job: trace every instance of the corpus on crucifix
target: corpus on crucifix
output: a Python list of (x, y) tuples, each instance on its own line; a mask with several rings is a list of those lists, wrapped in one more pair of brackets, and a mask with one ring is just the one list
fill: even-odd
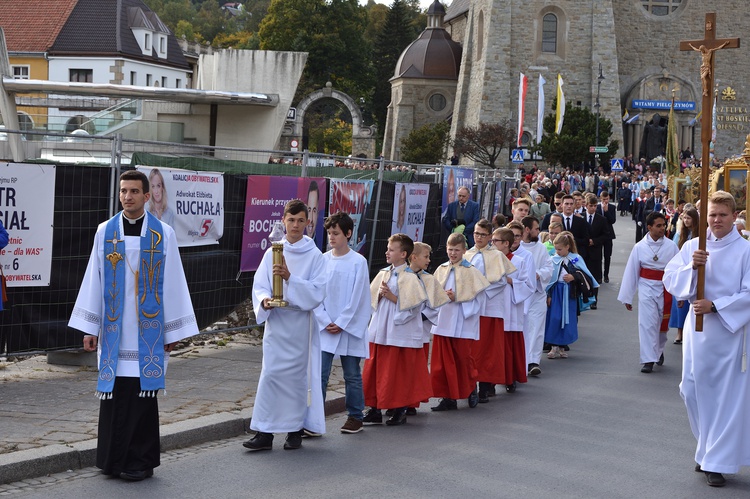
[[(702, 97), (701, 136), (702, 151), (701, 170), (700, 198), (705, 207), (708, 196), (708, 189), (710, 165), (710, 158), (709, 153), (712, 128), (711, 124), (714, 99), (714, 55), (716, 51), (726, 48), (740, 48), (740, 38), (716, 39), (716, 13), (707, 13), (705, 20), (705, 31), (703, 40), (680, 41), (680, 51), (686, 51), (691, 50), (700, 52), (702, 59), (700, 70), (702, 85)], [(705, 252), (706, 244), (707, 216), (707, 209), (701, 209), (700, 214), (699, 241), (699, 249)], [(705, 267), (698, 267), (697, 285), (697, 299), (703, 299), (705, 283)], [(696, 331), (703, 331), (703, 316), (699, 314), (696, 318)]]

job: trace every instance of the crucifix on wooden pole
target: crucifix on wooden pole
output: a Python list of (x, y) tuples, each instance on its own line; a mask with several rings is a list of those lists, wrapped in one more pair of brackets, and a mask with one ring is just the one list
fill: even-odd
[[(687, 51), (691, 50), (699, 52), (702, 58), (700, 73), (702, 83), (701, 140), (702, 148), (700, 198), (702, 205), (700, 212), (699, 237), (699, 249), (705, 251), (706, 247), (707, 217), (708, 206), (707, 202), (710, 166), (710, 157), (709, 152), (712, 133), (712, 120), (714, 100), (714, 52), (726, 48), (740, 48), (740, 38), (722, 39), (716, 39), (716, 13), (707, 13), (705, 19), (705, 31), (704, 40), (680, 41), (680, 51)], [(705, 266), (699, 266), (697, 278), (697, 300), (704, 299), (705, 283)], [(695, 331), (703, 331), (703, 315), (696, 315)]]

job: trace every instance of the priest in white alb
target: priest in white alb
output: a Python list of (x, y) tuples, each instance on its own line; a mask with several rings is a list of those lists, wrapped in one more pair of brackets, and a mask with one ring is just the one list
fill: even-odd
[[(747, 335), (750, 318), (750, 244), (739, 235), (733, 224), (735, 217), (735, 201), (730, 193), (719, 191), (711, 195), (707, 207), (709, 231), (705, 251), (698, 250), (698, 237), (688, 241), (666, 267), (663, 281), (666, 288), (676, 299), (690, 301), (691, 308), (684, 325), (683, 338), (683, 363), (680, 393), (685, 402), (692, 431), (697, 441), (695, 456), (695, 470), (705, 472), (708, 485), (718, 487), (725, 485), (724, 473), (736, 474), (742, 466), (750, 466), (750, 374), (747, 370), (747, 358), (750, 351)], [(705, 297), (700, 300), (696, 300), (697, 268), (705, 265)], [(703, 314), (703, 331), (695, 331), (696, 314)]]
[(86, 351), (98, 350), (99, 370), (97, 388), (100, 406), (96, 464), (106, 474), (132, 481), (140, 481), (153, 475), (153, 469), (160, 465), (160, 447), (157, 393), (164, 389), (168, 357), (176, 342), (199, 333), (173, 229), (145, 211), (144, 206), (150, 196), (148, 178), (141, 172), (131, 169), (120, 176), (119, 199), (124, 211), (98, 226), (92, 251), (70, 321), (69, 326), (85, 333), (83, 344)]

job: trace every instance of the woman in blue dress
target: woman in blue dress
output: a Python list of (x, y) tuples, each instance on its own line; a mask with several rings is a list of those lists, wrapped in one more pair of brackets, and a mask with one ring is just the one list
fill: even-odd
[(547, 355), (547, 359), (562, 358), (567, 358), (568, 354), (563, 347), (572, 343), (578, 339), (577, 317), (578, 311), (578, 301), (571, 284), (575, 280), (572, 272), (576, 269), (581, 270), (589, 276), (595, 288), (600, 286), (592, 277), (582, 257), (576, 253), (577, 249), (573, 235), (569, 231), (564, 231), (555, 238), (554, 245), (556, 254), (552, 256), (554, 268), (551, 279), (546, 288), (548, 297), (548, 306), (545, 330), (545, 342), (551, 345), (550, 351)]

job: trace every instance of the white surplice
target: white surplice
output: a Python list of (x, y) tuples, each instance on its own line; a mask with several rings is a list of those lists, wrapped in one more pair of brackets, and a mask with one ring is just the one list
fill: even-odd
[[(419, 302), (419, 305), (403, 311), (399, 310), (398, 303), (394, 303), (382, 297), (378, 302), (377, 307), (371, 319), (368, 331), (369, 341), (382, 345), (411, 348), (423, 348), (422, 331), (423, 331), (421, 313), (424, 304)], [(387, 284), (391, 292), (398, 296), (398, 277), (401, 272), (407, 272), (407, 264), (406, 263), (391, 269), (390, 276)], [(414, 279), (418, 279), (417, 275), (412, 273)]]
[(551, 280), (554, 265), (545, 245), (537, 241), (528, 243), (522, 242), (520, 246), (532, 255), (535, 267), (535, 287), (534, 292), (530, 299), (526, 300), (525, 309), (525, 317), (523, 329), (527, 364), (534, 363), (539, 364), (543, 350), (547, 308), (546, 284)]
[[(695, 460), (703, 470), (721, 473), (738, 473), (740, 466), (750, 466), (750, 373), (746, 369), (746, 360), (750, 350), (746, 337), (750, 318), (750, 245), (734, 230), (719, 242), (709, 233), (706, 248), (709, 254), (706, 265), (705, 298), (713, 302), (718, 312), (703, 315), (703, 332), (695, 332), (695, 315), (691, 307), (684, 325), (683, 336), (683, 365), (680, 393), (685, 402), (692, 431), (697, 441)], [(696, 237), (684, 244), (679, 254), (670, 261), (665, 271), (663, 283), (675, 299), (693, 302), (696, 298), (697, 271), (692, 270), (692, 255), (699, 245)]]
[[(163, 243), (165, 255), (163, 290), (164, 310), (164, 345), (198, 334), (198, 329), (174, 231), (169, 225), (163, 224)], [(69, 324), (69, 326), (90, 335), (98, 336), (106, 308), (105, 301), (104, 271), (111, 270), (111, 263), (105, 259), (103, 248), (107, 221), (98, 226), (92, 251)], [(127, 377), (139, 377), (139, 363), (138, 344), (139, 330), (136, 305), (134, 301), (136, 283), (131, 269), (138, 269), (141, 255), (141, 238), (136, 236), (124, 236), (125, 251), (123, 256), (130, 265), (125, 269), (125, 285), (122, 291), (125, 302), (123, 310), (122, 335), (120, 341), (116, 376)], [(141, 233), (141, 237), (145, 237), (148, 230), (148, 217), (144, 217)], [(120, 216), (118, 234), (124, 234), (122, 216)], [(165, 372), (167, 366), (169, 353), (165, 353)], [(101, 348), (100, 341), (98, 356)]]
[[(503, 318), (503, 310), (504, 304), (501, 293), (507, 284), (506, 276), (502, 276), (502, 278), (496, 282), (492, 283), (485, 291), (485, 295), (484, 306), (480, 313), (481, 316), (496, 318)], [(470, 263), (486, 277), (486, 269), (484, 260), (485, 256), (480, 250), (471, 259)]]
[[(663, 271), (666, 265), (679, 251), (677, 245), (672, 241), (664, 237), (655, 242), (648, 232), (633, 248), (627, 262), (617, 300), (624, 304), (633, 304), (635, 293), (638, 292), (638, 320), (641, 363), (657, 362), (662, 354), (667, 340), (667, 335), (660, 332), (660, 326), (663, 318), (664, 308), (664, 287), (661, 281), (643, 278), (639, 277), (641, 268)], [(658, 259), (654, 260), (655, 255)]]
[[(323, 255), (326, 265), (327, 282), (324, 303), (315, 309), (320, 335), (321, 350), (339, 356), (352, 356), (366, 359), (369, 355), (369, 343), (367, 339), (367, 328), (371, 316), (369, 274), (365, 257), (350, 249), (345, 255), (337, 257), (330, 250)], [(336, 334), (329, 333), (325, 328), (332, 322), (343, 330)]]
[(512, 264), (516, 267), (515, 271), (508, 275), (513, 281), (512, 285), (505, 286), (502, 291), (504, 327), (505, 331), (522, 332), (524, 324), (524, 303), (533, 295), (535, 287), (534, 279), (535, 274), (533, 260), (529, 252), (524, 250), (515, 252), (510, 260)]
[(263, 342), (263, 361), (250, 428), (265, 433), (281, 433), (298, 431), (304, 428), (319, 433), (325, 433), (324, 407), (321, 388), (321, 362), (319, 329), (313, 310), (322, 303), (325, 296), (327, 278), (325, 260), (312, 239), (304, 237), (292, 245), (284, 238), (284, 257), (290, 273), (289, 279), (283, 282), (283, 295), (289, 306), (265, 310), (261, 305), (263, 299), (272, 297), (273, 264), (271, 247), (266, 251), (254, 277), (252, 295), (257, 324), (265, 324)]
[[(484, 291), (476, 295), (474, 299), (463, 302), (458, 302), (452, 301), (439, 308), (435, 325), (431, 329), (431, 334), (440, 336), (464, 339), (479, 340), (479, 326), (480, 314), (484, 307), (485, 297)], [(450, 290), (456, 291), (455, 269), (451, 269), (444, 286), (445, 291)], [(471, 271), (477, 271), (472, 268)]]

